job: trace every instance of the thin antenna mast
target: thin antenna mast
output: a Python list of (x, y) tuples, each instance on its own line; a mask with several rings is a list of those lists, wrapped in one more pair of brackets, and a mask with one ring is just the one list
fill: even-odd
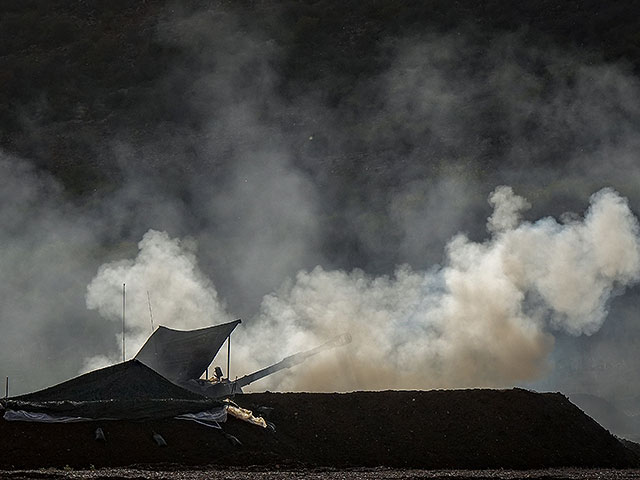
[(122, 359), (124, 363), (125, 361), (125, 324), (126, 302), (126, 286), (123, 282), (122, 291), (122, 346)]
[(154, 328), (153, 317), (151, 304), (150, 295), (149, 291), (147, 291), (148, 303), (150, 318), (150, 319), (152, 331), (153, 334)]
[(230, 340), (231, 334), (229, 334), (227, 344), (227, 377), (230, 381), (231, 376), (230, 373)]

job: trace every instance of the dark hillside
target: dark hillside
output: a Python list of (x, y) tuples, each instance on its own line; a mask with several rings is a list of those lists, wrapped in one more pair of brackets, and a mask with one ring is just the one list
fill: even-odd
[[(279, 53), (270, 63), (277, 77), (277, 90), (283, 102), (294, 102), (311, 95), (325, 105), (345, 108), (345, 120), (353, 141), (340, 144), (340, 155), (348, 157), (351, 165), (356, 152), (367, 151), (371, 139), (357, 130), (358, 119), (376, 106), (376, 91), (354, 87), (381, 72), (390, 64), (389, 49), (395, 39), (446, 33), (467, 35), (480, 51), (505, 33), (519, 32), (525, 45), (580, 50), (587, 58), (628, 62), (636, 72), (640, 69), (640, 31), (635, 2), (556, 1), (541, 0), (518, 2), (381, 1), (347, 2), (328, 0), (313, 2), (275, 1), (213, 2), (193, 1), (176, 4), (159, 0), (106, 2), (61, 0), (3, 1), (0, 5), (0, 147), (33, 160), (60, 178), (69, 190), (80, 193), (109, 184), (119, 178), (119, 169), (110, 153), (101, 148), (116, 138), (136, 142), (161, 138), (169, 133), (198, 142), (198, 133), (211, 112), (193, 101), (193, 90), (176, 71), (188, 76), (203, 67), (203, 57), (158, 33), (159, 25), (200, 12), (209, 12), (207, 31), (224, 31), (232, 14), (238, 32), (254, 34), (265, 43), (257, 46), (267, 51), (275, 46)], [(331, 154), (330, 139), (319, 137), (314, 147), (316, 154)], [(187, 161), (199, 161), (198, 152), (181, 150), (174, 153)], [(312, 127), (314, 118), (301, 118), (294, 127), (305, 131)], [(338, 159), (338, 170), (344, 175), (358, 175), (349, 167), (341, 167)], [(286, 114), (268, 121), (288, 125)], [(488, 132), (484, 134), (499, 144), (499, 132)], [(375, 149), (391, 148), (391, 143), (380, 140)], [(244, 66), (246, 75), (255, 75), (250, 64)], [(313, 154), (304, 143), (302, 153)]]

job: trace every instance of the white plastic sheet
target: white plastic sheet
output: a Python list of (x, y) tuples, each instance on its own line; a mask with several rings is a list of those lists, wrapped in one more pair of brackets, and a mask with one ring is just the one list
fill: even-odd
[(177, 419), (193, 421), (206, 426), (221, 429), (219, 422), (225, 423), (227, 419), (227, 406), (222, 407), (200, 412), (183, 414), (175, 417)]
[(92, 419), (81, 417), (59, 416), (51, 415), (39, 412), (29, 412), (22, 410), (13, 410), (7, 409), (3, 416), (4, 420), (9, 421), (39, 422), (42, 423), (70, 423), (87, 421), (91, 421)]
[[(117, 420), (115, 419), (95, 419), (83, 417), (76, 417), (56, 415), (52, 415), (40, 412), (31, 412), (23, 410), (15, 410), (7, 409), (3, 416), (4, 420), (9, 421), (39, 422), (42, 423), (69, 423), (90, 421), (103, 420)], [(220, 407), (201, 412), (184, 414), (174, 417), (178, 419), (195, 421), (198, 423), (216, 428), (220, 428), (217, 422), (225, 422), (227, 418), (227, 410), (225, 405)]]

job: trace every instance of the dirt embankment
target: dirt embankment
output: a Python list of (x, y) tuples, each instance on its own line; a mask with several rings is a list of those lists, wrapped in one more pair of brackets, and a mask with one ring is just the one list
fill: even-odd
[[(542, 468), (568, 466), (583, 467), (640, 467), (640, 458), (560, 394), (542, 394), (515, 389), (506, 391), (487, 390), (359, 392), (346, 394), (264, 393), (237, 396), (236, 402), (261, 414), (276, 426), (275, 432), (230, 418), (223, 426), (225, 432), (239, 439), (242, 445), (235, 445), (219, 431), (190, 422), (170, 419), (139, 422), (116, 421), (69, 424), (40, 424), (0, 421), (0, 468), (31, 468), (53, 466), (94, 467), (158, 463), (174, 463), (188, 465), (271, 465), (348, 467), (353, 466), (379, 466), (423, 468)], [(94, 432), (99, 425), (108, 437), (106, 443), (94, 442)], [(158, 447), (152, 437), (154, 432), (160, 433), (168, 443), (167, 447)]]

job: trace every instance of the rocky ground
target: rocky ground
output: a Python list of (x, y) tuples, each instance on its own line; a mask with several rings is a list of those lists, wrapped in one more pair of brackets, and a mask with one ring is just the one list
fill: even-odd
[(250, 478), (261, 480), (296, 479), (325, 480), (341, 480), (345, 479), (364, 480), (388, 479), (393, 480), (424, 479), (462, 480), (467, 479), (492, 479), (515, 480), (523, 479), (566, 480), (596, 479), (603, 480), (620, 480), (640, 478), (640, 470), (628, 469), (623, 470), (607, 469), (580, 469), (508, 470), (424, 470), (390, 469), (385, 468), (336, 470), (328, 469), (271, 470), (241, 469), (182, 469), (151, 470), (143, 468), (118, 468), (114, 469), (84, 470), (58, 470), (54, 469), (4, 472), (4, 477), (11, 480), (64, 479), (122, 480), (126, 479), (173, 480), (238, 480)]

